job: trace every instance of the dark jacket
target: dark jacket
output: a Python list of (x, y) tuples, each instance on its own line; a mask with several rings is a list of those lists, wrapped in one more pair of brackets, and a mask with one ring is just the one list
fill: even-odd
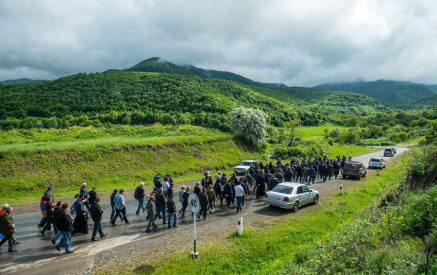
[(63, 231), (71, 231), (73, 230), (72, 225), (73, 219), (68, 213), (63, 210), (61, 211), (57, 211), (55, 215), (55, 223), (57, 227), (58, 230)]
[(138, 186), (135, 191), (135, 196), (134, 194), (135, 199), (144, 199), (145, 196), (145, 192), (144, 188), (143, 188), (140, 186)]
[(90, 204), (94, 204), (95, 202), (96, 197), (97, 199), (97, 195), (96, 191), (93, 190), (89, 192), (89, 196), (88, 200)]
[(115, 197), (117, 194), (113, 192), (110, 197), (110, 199), (111, 207), (114, 208), (115, 206)]
[(175, 213), (176, 211), (176, 205), (174, 201), (169, 199), (167, 202), (167, 212), (170, 213)]
[(233, 194), (233, 189), (231, 185), (232, 184), (226, 183), (226, 185), (224, 187), (224, 196), (228, 198), (232, 198)]
[(159, 207), (165, 207), (166, 203), (165, 198), (163, 193), (159, 192), (156, 195), (156, 206)]
[(92, 208), (91, 211), (91, 216), (93, 221), (101, 221), (103, 213), (104, 212), (100, 205), (97, 203), (95, 203)]
[(206, 208), (208, 204), (208, 199), (207, 195), (204, 192), (200, 192), (198, 195), (199, 200), (200, 204), (200, 205), (202, 208)]
[(187, 205), (188, 203), (188, 198), (190, 194), (189, 192), (185, 192), (183, 195), (183, 203), (181, 204)]

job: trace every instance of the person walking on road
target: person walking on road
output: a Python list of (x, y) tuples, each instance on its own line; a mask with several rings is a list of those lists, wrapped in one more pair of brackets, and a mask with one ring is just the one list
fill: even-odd
[(144, 201), (145, 197), (144, 182), (141, 182), (141, 183), (136, 189), (134, 193), (134, 197), (138, 202), (138, 207), (136, 211), (136, 215), (139, 215), (140, 209), (142, 209), (144, 214), (145, 210)]
[(64, 203), (61, 207), (63, 211), (64, 212), (58, 212), (60, 213), (55, 216), (55, 222), (58, 229), (59, 243), (54, 247), (59, 251), (61, 247), (64, 247), (65, 251), (65, 253), (70, 253), (74, 252), (70, 249), (71, 238), (73, 229), (72, 223), (73, 219), (68, 212), (68, 204)]
[(265, 178), (261, 170), (258, 170), (256, 180), (256, 198), (258, 199), (264, 196), (265, 194)]
[(73, 206), (75, 210), (76, 216), (73, 223), (73, 227), (74, 229), (72, 233), (73, 235), (77, 233), (87, 234), (88, 232), (88, 226), (87, 222), (88, 218), (88, 212), (85, 207), (84, 204), (84, 196), (83, 194), (79, 194), (79, 198), (75, 203)]
[(6, 242), (8, 242), (8, 251), (9, 253), (18, 252), (12, 248), (14, 243), (13, 239), (13, 235), (16, 231), (13, 221), (12, 213), (13, 209), (9, 204), (4, 204), (2, 213), (0, 216), (0, 233), (4, 236), (0, 242), (0, 246), (1, 246)]
[(312, 164), (308, 170), (308, 174), (309, 178), (308, 184), (314, 184), (315, 182), (316, 175), (316, 171), (313, 165)]
[[(55, 207), (53, 204), (53, 199), (54, 198), (50, 197), (46, 204), (46, 222), (45, 224), (41, 229), (40, 233), (43, 235), (45, 234), (45, 231), (50, 230), (51, 230), (52, 224), (54, 224), (54, 215)], [(57, 232), (56, 227), (54, 226), (55, 235)]]
[(169, 230), (172, 226), (171, 225), (171, 220), (173, 217), (173, 227), (176, 228), (177, 228), (176, 221), (177, 223), (176, 205), (173, 199), (173, 194), (171, 194), (168, 196), (167, 205), (168, 223), (168, 228)]
[(89, 194), (89, 193), (87, 189), (87, 183), (83, 183), (80, 189), (79, 194), (82, 194), (84, 196), (83, 203), (87, 210), (89, 211), (90, 209), (89, 200), (88, 202)]
[(114, 217), (111, 222), (111, 225), (115, 225), (115, 220), (116, 222), (117, 217), (122, 217), (122, 218), (125, 222), (125, 224), (129, 224), (129, 222), (126, 215), (126, 206), (125, 199), (123, 195), (124, 194), (124, 190), (122, 189), (118, 192), (120, 193), (115, 196), (115, 209), (116, 213)]
[(239, 182), (238, 182), (234, 189), (235, 189), (235, 196), (237, 201), (237, 205), (236, 212), (237, 214), (241, 211), (242, 207), (243, 199), (245, 195), (244, 189)]
[(100, 198), (96, 197), (94, 201), (93, 207), (91, 209), (91, 216), (94, 223), (93, 231), (92, 234), (91, 241), (97, 241), (96, 236), (98, 231), (100, 238), (102, 238), (107, 235), (102, 231), (102, 228), (101, 223), (103, 212), (104, 214), (104, 210), (100, 205)]
[(90, 206), (90, 210), (93, 206), (93, 204), (94, 204), (97, 197), (96, 187), (93, 187), (91, 191), (89, 192), (89, 196), (88, 201)]
[(163, 222), (163, 224), (166, 224), (166, 202), (165, 197), (163, 193), (163, 187), (159, 188), (156, 194), (155, 200), (156, 208), (156, 212), (154, 218), (152, 218), (156, 221), (159, 217), (160, 219), (160, 214), (162, 214)]
[[(197, 215), (197, 218), (200, 219), (200, 216), (203, 216), (203, 220), (205, 220), (207, 215), (208, 199), (207, 195), (204, 190), (200, 192), (200, 187), (199, 190), (198, 195), (200, 206), (200, 210)], [(194, 187), (197, 188), (199, 187)]]
[(191, 188), (187, 187), (183, 195), (182, 209), (180, 211), (181, 217), (184, 218), (185, 216), (185, 212), (188, 205), (188, 198), (190, 194), (190, 189)]
[(110, 221), (112, 221), (112, 220), (115, 215), (115, 198), (117, 195), (118, 194), (118, 190), (116, 188), (111, 195), (110, 198), (111, 212), (110, 217)]
[(231, 206), (233, 193), (232, 187), (229, 181), (228, 181), (224, 187), (224, 196), (226, 200), (226, 212), (229, 212)]
[(207, 190), (208, 205), (207, 209), (209, 213), (214, 213), (215, 209), (216, 196), (215, 192), (213, 188), (213, 185), (208, 185)]
[(151, 195), (146, 205), (146, 209), (149, 217), (150, 217), (148, 221), (148, 225), (146, 229), (146, 232), (151, 232), (151, 227), (156, 228), (157, 226), (154, 221), (154, 217), (156, 213), (155, 197), (152, 195)]

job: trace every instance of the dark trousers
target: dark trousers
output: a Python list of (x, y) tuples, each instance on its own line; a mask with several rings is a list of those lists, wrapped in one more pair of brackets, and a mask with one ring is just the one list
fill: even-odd
[(118, 217), (122, 218), (125, 222), (125, 223), (129, 223), (127, 218), (126, 215), (126, 208), (122, 208), (124, 209), (115, 209), (116, 214), (115, 215), (111, 222), (111, 224), (115, 224), (115, 222)]
[(156, 221), (161, 213), (162, 213), (163, 220), (163, 224), (166, 224), (166, 215), (165, 206), (157, 206), (156, 208), (156, 212), (154, 217), (154, 221)]
[(207, 205), (201, 205), (201, 208), (198, 214), (197, 215), (198, 217), (203, 216), (204, 219), (206, 219), (207, 211)]
[(97, 232), (99, 233), (100, 237), (103, 237), (104, 234), (102, 230), (101, 224), (101, 220), (94, 220), (94, 225), (92, 235), (92, 239), (96, 239), (95, 238), (97, 234)]
[(54, 232), (56, 235), (57, 233), (57, 229), (54, 223), (54, 217), (50, 216), (48, 218), (47, 216), (46, 222), (42, 229), (41, 230), (42, 234), (43, 233), (46, 231), (51, 229), (52, 224), (53, 224)]
[(308, 183), (311, 184), (311, 183), (314, 184), (315, 182), (315, 177), (317, 176), (310, 176), (309, 179)]
[(185, 212), (188, 205), (188, 203), (182, 203), (182, 208), (180, 212), (182, 216), (185, 216)]

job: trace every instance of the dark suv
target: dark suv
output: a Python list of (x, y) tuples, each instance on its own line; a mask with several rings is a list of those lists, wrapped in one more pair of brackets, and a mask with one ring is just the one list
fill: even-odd
[(351, 176), (360, 179), (363, 177), (363, 179), (366, 175), (366, 169), (363, 163), (356, 161), (346, 161), (343, 168), (342, 174), (343, 178), (347, 178)]
[(389, 148), (388, 148), (384, 150), (384, 157), (394, 157), (394, 153), (395, 154), (393, 149)]

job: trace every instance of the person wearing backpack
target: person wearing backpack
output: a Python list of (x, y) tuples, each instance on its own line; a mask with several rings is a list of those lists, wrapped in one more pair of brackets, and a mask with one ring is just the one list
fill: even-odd
[(41, 198), (40, 203), (40, 208), (42, 217), (38, 225), (37, 226), (39, 230), (43, 230), (42, 229), (45, 225), (47, 222), (47, 209), (46, 205), (50, 198), (54, 201), (52, 193), (53, 185), (51, 184), (49, 184), (46, 190)]
[(134, 197), (138, 202), (138, 207), (136, 211), (136, 215), (139, 215), (140, 209), (142, 209), (144, 214), (145, 210), (144, 202), (145, 194), (144, 186), (144, 182), (140, 182), (142, 183), (136, 188), (134, 195)]
[(17, 251), (13, 249), (14, 240), (13, 242), (13, 235), (16, 231), (15, 226), (13, 222), (12, 213), (13, 209), (8, 204), (4, 204), (6, 205), (3, 205), (3, 211), (1, 216), (0, 214), (0, 233), (4, 235), (3, 239), (0, 242), (0, 246), (4, 244), (6, 242), (8, 242), (8, 253), (17, 252)]
[(153, 195), (151, 195), (146, 205), (146, 209), (148, 214), (149, 219), (148, 221), (148, 225), (146, 229), (146, 232), (151, 232), (151, 227), (156, 228), (157, 226), (155, 223), (154, 218), (156, 210), (155, 200), (155, 196)]
[(100, 197), (95, 197), (93, 206), (91, 209), (91, 216), (94, 223), (93, 231), (92, 234), (91, 241), (97, 241), (96, 237), (97, 233), (97, 231), (100, 235), (100, 238), (102, 238), (107, 235), (107, 234), (102, 231), (101, 221), (104, 210), (100, 205)]
[(209, 213), (214, 213), (215, 209), (216, 195), (212, 185), (208, 185), (207, 190), (208, 205), (208, 209), (207, 207)]

